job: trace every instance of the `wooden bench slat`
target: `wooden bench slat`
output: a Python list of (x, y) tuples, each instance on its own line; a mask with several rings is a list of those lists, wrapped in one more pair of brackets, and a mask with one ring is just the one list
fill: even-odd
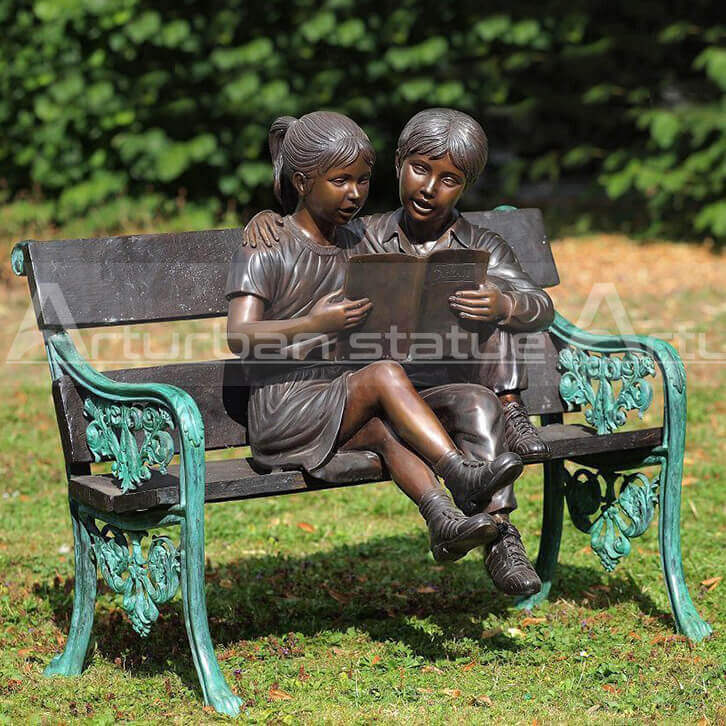
[[(246, 459), (207, 462), (206, 491), (205, 498), (207, 502), (238, 500), (367, 483), (376, 480), (373, 469), (367, 468), (358, 472), (348, 471), (346, 480), (334, 483), (320, 481), (296, 471), (277, 472), (261, 474), (254, 471)], [(72, 476), (69, 483), (71, 497), (100, 511), (122, 513), (178, 504), (179, 486), (178, 467), (169, 467), (169, 473), (165, 475), (154, 472), (150, 481), (135, 491), (123, 495), (110, 474)], [(661, 444), (662, 428), (650, 428), (598, 436), (592, 428), (576, 425), (552, 424), (539, 429), (542, 436), (550, 445), (554, 459), (570, 458), (606, 452), (612, 458), (613, 452), (645, 450)]]
[(618, 452), (657, 446), (662, 443), (662, 428), (658, 427), (617, 432), (612, 434), (598, 435), (594, 429), (580, 424), (550, 424), (538, 429), (542, 439), (548, 443), (553, 459), (570, 459), (577, 460), (588, 455), (609, 452), (615, 460)]
[(131, 236), (44, 242), (30, 241), (27, 250), (30, 264), (26, 266), (39, 327), (69, 329), (157, 321), (193, 319), (225, 315), (228, 306), (224, 294), (229, 262), (240, 241), (240, 229), (195, 232), (137, 235)]
[[(101, 238), (42, 242), (31, 240), (27, 244), (26, 270), (40, 328), (66, 329), (161, 321), (192, 319), (227, 315), (227, 304), (224, 293), (229, 264), (240, 242), (240, 229), (224, 229), (195, 232), (137, 235)], [(544, 286), (556, 285), (559, 281), (549, 245), (545, 238), (541, 212), (535, 208), (503, 212), (467, 213), (467, 217), (501, 234), (511, 245), (524, 267), (536, 282)]]
[(545, 233), (544, 221), (540, 210), (535, 208), (519, 209), (514, 213), (510, 211), (467, 212), (462, 215), (473, 224), (489, 229), (501, 235), (514, 251), (523, 268), (540, 287), (549, 287), (558, 285), (560, 281), (550, 245)]
[[(312, 490), (367, 483), (378, 479), (365, 476), (335, 483), (322, 482), (297, 471), (286, 471), (261, 474), (254, 471), (246, 459), (227, 460), (207, 462), (205, 502), (214, 502), (262, 497)], [(100, 511), (124, 513), (177, 504), (179, 496), (179, 466), (170, 466), (168, 474), (164, 475), (154, 472), (150, 481), (136, 491), (122, 494), (111, 474), (72, 476), (69, 483), (69, 490), (71, 497)]]

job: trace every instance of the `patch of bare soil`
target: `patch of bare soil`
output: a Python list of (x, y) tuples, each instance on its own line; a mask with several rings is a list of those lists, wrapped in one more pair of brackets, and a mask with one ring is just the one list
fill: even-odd
[(706, 246), (660, 242), (644, 243), (634, 241), (623, 235), (598, 235), (584, 238), (564, 238), (552, 244), (562, 284), (550, 291), (557, 309), (566, 317), (586, 329), (652, 335), (665, 339), (673, 344), (685, 360), (691, 380), (717, 384), (726, 369), (726, 297), (723, 292), (726, 285), (726, 257)]

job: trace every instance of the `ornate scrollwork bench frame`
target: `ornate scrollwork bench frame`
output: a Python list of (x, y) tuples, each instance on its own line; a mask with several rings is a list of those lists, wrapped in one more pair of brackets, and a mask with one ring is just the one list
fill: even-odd
[[(642, 415), (652, 401), (652, 389), (645, 377), (655, 374), (656, 365), (661, 373), (664, 401), (662, 442), (639, 461), (620, 459), (615, 454), (596, 471), (582, 468), (570, 473), (561, 459), (544, 463), (544, 496), (542, 533), (536, 567), (543, 581), (542, 592), (518, 602), (519, 608), (532, 608), (548, 597), (556, 567), (562, 528), (564, 503), (566, 499), (574, 525), (591, 536), (591, 546), (609, 572), (630, 550), (630, 539), (643, 533), (653, 517), (655, 505), (659, 504), (658, 538), (661, 562), (668, 596), (678, 631), (696, 642), (712, 634), (711, 626), (700, 617), (691, 599), (683, 574), (680, 532), (680, 509), (686, 427), (686, 372), (682, 361), (674, 348), (665, 341), (647, 336), (610, 336), (587, 333), (557, 314), (549, 332), (568, 346), (560, 352), (558, 367), (561, 371), (560, 394), (566, 402), (586, 406), (585, 418), (600, 434), (611, 433), (624, 424), (628, 410), (636, 410)], [(625, 473), (651, 466), (659, 467), (658, 475), (650, 477), (640, 471)], [(561, 422), (560, 416), (542, 416), (543, 424)], [(613, 381), (619, 382), (620, 391), (615, 393)], [(605, 482), (605, 492), (601, 493), (600, 478)]]
[[(46, 347), (53, 378), (65, 373), (93, 395), (84, 411), (92, 419), (86, 430), (90, 449), (96, 456), (113, 455), (113, 472), (127, 492), (149, 477), (149, 467), (157, 466), (164, 470), (174, 450), (165, 427), (178, 429), (180, 461), (180, 504), (160, 511), (151, 510), (127, 516), (95, 511), (70, 499), (75, 546), (75, 595), (69, 635), (64, 652), (51, 661), (45, 675), (80, 675), (90, 644), (95, 605), (98, 569), (109, 586), (123, 596), (123, 605), (136, 632), (145, 637), (158, 616), (158, 606), (173, 597), (180, 583), (186, 630), (205, 702), (221, 713), (237, 716), (242, 700), (231, 691), (219, 667), (209, 631), (204, 581), (204, 540), (205, 450), (203, 421), (195, 401), (187, 392), (168, 384), (136, 384), (116, 382), (94, 369), (80, 356), (66, 331), (46, 336)], [(148, 529), (179, 525), (181, 546), (177, 549), (169, 537), (154, 537), (144, 557), (140, 542)], [(144, 431), (144, 444), (137, 446), (134, 431)], [(106, 523), (99, 531), (97, 520)]]

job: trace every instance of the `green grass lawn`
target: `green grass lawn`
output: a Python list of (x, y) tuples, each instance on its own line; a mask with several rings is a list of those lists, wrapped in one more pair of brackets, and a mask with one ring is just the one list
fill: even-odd
[[(689, 373), (689, 422), (682, 527), (686, 579), (699, 612), (716, 627), (714, 637), (696, 646), (675, 635), (660, 570), (655, 525), (633, 544), (633, 551), (612, 574), (604, 573), (583, 536), (566, 519), (557, 580), (549, 603), (534, 613), (521, 613), (491, 585), (478, 551), (453, 566), (437, 566), (430, 557), (424, 526), (414, 506), (390, 484), (209, 506), (206, 517), (208, 605), (212, 635), (224, 675), (246, 702), (244, 714), (255, 723), (446, 723), (504, 721), (515, 723), (653, 721), (719, 723), (726, 722), (726, 642), (721, 630), (726, 614), (724, 571), (726, 536), (724, 365), (687, 361)], [(79, 678), (46, 680), (41, 671), (64, 644), (72, 605), (73, 553), (62, 461), (46, 366), (7, 365), (3, 371), (0, 425), (0, 723), (116, 722), (195, 723), (224, 720), (203, 706), (186, 639), (180, 597), (165, 606), (148, 640), (136, 637), (120, 607), (120, 599), (102, 586), (96, 611), (95, 650), (88, 670)], [(639, 332), (672, 329), (681, 322), (689, 330), (706, 331), (709, 350), (719, 350), (725, 339), (723, 295), (709, 281), (723, 274), (723, 262), (700, 247), (685, 251), (711, 261), (695, 281), (674, 247), (673, 279), (631, 280), (650, 258), (657, 269), (670, 247), (644, 248), (621, 239), (615, 243), (594, 239), (555, 245), (563, 286), (555, 292), (558, 308), (575, 320), (587, 294), (587, 269), (616, 284)], [(536, 555), (542, 501), (540, 468), (530, 467), (518, 486), (519, 508), (514, 518), (532, 558)], [(6, 352), (26, 308), (27, 291), (12, 281), (1, 299)], [(655, 300), (646, 291), (654, 285), (671, 286)], [(594, 327), (610, 327), (605, 312)], [(655, 410), (646, 424), (660, 420)]]

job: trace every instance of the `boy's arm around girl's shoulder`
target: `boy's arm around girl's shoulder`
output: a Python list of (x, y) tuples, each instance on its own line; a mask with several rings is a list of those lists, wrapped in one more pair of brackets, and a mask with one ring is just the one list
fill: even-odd
[(487, 271), (487, 279), (500, 288), (512, 301), (511, 313), (506, 319), (500, 322), (500, 326), (517, 332), (532, 332), (546, 329), (554, 318), (554, 307), (551, 299), (547, 292), (536, 284), (522, 267), (515, 253), (501, 235), (485, 228), (474, 226), (471, 241), (471, 248), (486, 250), (491, 254)]

